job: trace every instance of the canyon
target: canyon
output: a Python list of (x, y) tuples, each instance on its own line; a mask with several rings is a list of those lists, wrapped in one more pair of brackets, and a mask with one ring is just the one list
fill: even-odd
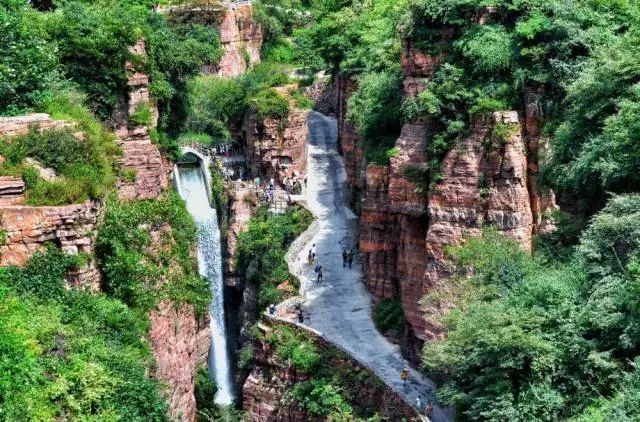
[[(456, 270), (447, 258), (446, 248), (461, 244), (468, 236), (478, 236), (485, 227), (492, 227), (517, 240), (524, 250), (531, 251), (532, 234), (554, 229), (544, 213), (556, 208), (553, 192), (538, 189), (536, 178), (546, 140), (541, 135), (541, 125), (531, 101), (523, 101), (523, 110), (496, 112), (489, 116), (473, 116), (468, 132), (445, 156), (439, 174), (428, 177), (426, 144), (429, 130), (428, 119), (420, 118), (405, 124), (395, 144), (395, 154), (388, 165), (378, 165), (365, 162), (357, 130), (347, 119), (348, 100), (357, 87), (356, 82), (345, 75), (335, 74), (332, 88), (333, 110), (338, 119), (339, 139), (351, 190), (353, 207), (360, 216), (359, 243), (365, 280), (374, 302), (399, 296), (408, 325), (400, 341), (405, 356), (417, 364), (424, 341), (442, 338), (445, 329), (434, 321), (452, 305), (447, 300), (448, 280)], [(414, 47), (410, 39), (403, 38), (401, 64), (403, 73), (404, 96), (410, 98), (422, 92), (442, 60), (442, 55), (431, 56)], [(423, 296), (441, 292), (443, 299), (424, 303)], [(527, 95), (541, 95), (532, 88)], [(507, 135), (499, 134), (505, 127)]]

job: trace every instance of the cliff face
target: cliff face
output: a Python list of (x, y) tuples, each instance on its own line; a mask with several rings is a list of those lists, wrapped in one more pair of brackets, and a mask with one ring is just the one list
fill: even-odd
[[(167, 171), (158, 147), (152, 143), (149, 133), (150, 127), (143, 125), (133, 126), (128, 123), (128, 119), (138, 107), (149, 107), (153, 116), (151, 126), (157, 125), (157, 111), (149, 95), (149, 79), (147, 75), (136, 70), (133, 64), (129, 62), (125, 65), (129, 76), (128, 81), (129, 91), (127, 96), (122, 99), (115, 116), (118, 142), (123, 151), (122, 165), (125, 173), (130, 172), (134, 176), (130, 179), (125, 178), (119, 182), (119, 198), (124, 199), (151, 199), (156, 197), (168, 188)], [(146, 47), (144, 41), (138, 41), (131, 50), (133, 54), (146, 56)]]
[[(151, 322), (149, 336), (150, 344), (157, 363), (152, 374), (165, 385), (163, 392), (167, 399), (171, 420), (196, 421), (196, 405), (194, 392), (197, 367), (207, 364), (210, 341), (210, 336), (208, 316), (197, 319), (192, 305), (178, 304), (168, 301), (164, 301), (148, 314)], [(163, 159), (158, 148), (151, 140), (148, 126), (131, 126), (127, 121), (139, 106), (143, 105), (150, 108), (153, 116), (151, 127), (157, 123), (157, 112), (149, 95), (148, 85), (149, 79), (146, 74), (138, 72), (130, 62), (125, 65), (129, 76), (128, 84), (129, 88), (128, 94), (121, 102), (116, 119), (116, 133), (119, 144), (123, 150), (122, 166), (125, 172), (130, 171), (136, 175), (132, 180), (121, 180), (117, 189), (121, 200), (141, 200), (158, 198), (168, 187), (168, 173), (172, 163)], [(162, 232), (166, 227), (151, 233), (153, 247), (159, 247)], [(144, 42), (140, 41), (132, 49), (132, 53), (142, 55), (146, 54)]]
[(208, 335), (202, 335), (208, 331), (208, 319), (197, 320), (192, 305), (184, 305), (177, 307), (171, 301), (163, 301), (157, 308), (150, 313), (151, 325), (149, 336), (151, 348), (157, 361), (157, 367), (154, 372), (154, 376), (168, 384), (165, 391), (169, 405), (171, 419), (178, 421), (196, 421), (196, 405), (194, 393), (195, 376), (198, 366), (206, 364), (209, 345)]
[[(266, 340), (254, 340), (254, 362), (252, 370), (243, 387), (243, 409), (250, 415), (248, 420), (254, 422), (286, 421), (290, 422), (317, 421), (330, 421), (330, 417), (316, 416), (296, 406), (296, 402), (288, 398), (292, 388), (297, 383), (314, 380), (314, 375), (299, 371), (292, 367), (290, 362), (284, 362), (277, 354), (273, 344)], [(347, 354), (336, 348), (314, 333), (286, 323), (271, 321), (260, 325), (261, 330), (267, 337), (272, 330), (285, 325), (290, 330), (299, 330), (313, 345), (321, 356), (323, 371), (330, 371), (342, 381), (342, 394), (352, 405), (357, 413), (371, 414), (376, 413), (384, 420), (395, 421), (400, 420), (415, 421), (420, 419), (414, 409), (410, 406), (398, 395), (376, 377), (371, 370), (361, 365)]]
[[(451, 268), (445, 253), (446, 246), (459, 245), (466, 237), (479, 235), (484, 227), (494, 227), (518, 241), (525, 250), (530, 250), (533, 232), (553, 229), (543, 217), (546, 209), (556, 207), (552, 192), (541, 192), (536, 183), (539, 160), (543, 158), (545, 141), (540, 135), (541, 124), (534, 105), (541, 90), (529, 90), (526, 108), (519, 113), (515, 111), (500, 112), (473, 120), (469, 136), (459, 140), (443, 160), (440, 182), (429, 181), (426, 148), (430, 123), (422, 118), (405, 124), (395, 145), (398, 151), (387, 166), (369, 165), (362, 173), (363, 161), (356, 130), (345, 120), (347, 100), (355, 85), (339, 75), (334, 77), (335, 101), (341, 143), (350, 184), (354, 193), (355, 209), (360, 208), (360, 246), (366, 283), (375, 301), (399, 295), (408, 324), (402, 346), (406, 356), (417, 361), (422, 342), (442, 335), (443, 329), (435, 323), (435, 317), (448, 307), (448, 303), (432, 303), (425, 308), (420, 303), (425, 294), (446, 291)], [(444, 55), (430, 56), (415, 49), (410, 40), (403, 40), (401, 64), (404, 75), (404, 94), (408, 97), (414, 96), (426, 89), (427, 82), (442, 61)]]
[[(48, 206), (38, 207), (21, 205), (24, 201), (24, 183), (20, 177), (0, 176), (0, 226), (6, 234), (6, 240), (0, 247), (0, 266), (23, 266), (37, 251), (41, 250), (48, 241), (60, 247), (66, 252), (72, 254), (92, 252), (98, 213), (101, 205), (96, 201), (88, 201), (84, 203), (64, 206)], [(72, 122), (54, 120), (47, 114), (39, 113), (15, 117), (0, 118), (0, 137), (9, 138), (25, 134), (33, 127), (37, 127), (40, 131), (70, 127), (74, 127)], [(93, 260), (86, 265), (74, 269), (66, 275), (68, 286), (82, 287), (98, 291), (100, 287), (100, 275)]]
[(217, 72), (220, 76), (229, 77), (242, 75), (248, 69), (260, 62), (260, 51), (263, 39), (262, 30), (261, 26), (254, 20), (252, 7), (249, 3), (245, 5), (233, 6), (224, 9), (219, 26), (221, 41), (224, 52), (223, 56), (220, 62), (217, 66)]
[[(306, 144), (308, 110), (296, 108), (293, 99), (290, 103), (291, 111), (285, 120), (270, 118), (260, 119), (255, 112), (249, 112), (245, 117), (242, 128), (242, 135), (244, 142), (244, 152), (250, 172), (255, 175), (259, 175), (264, 178), (269, 178), (273, 177), (277, 180), (281, 180), (284, 176), (290, 177), (295, 172), (302, 173), (306, 167), (306, 157), (307, 153)], [(288, 97), (287, 91), (292, 87), (281, 87), (276, 90), (283, 96)]]

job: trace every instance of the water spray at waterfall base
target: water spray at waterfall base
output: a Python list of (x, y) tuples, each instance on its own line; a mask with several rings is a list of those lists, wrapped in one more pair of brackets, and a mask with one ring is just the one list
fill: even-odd
[(196, 165), (178, 165), (177, 170), (177, 183), (180, 196), (185, 200), (187, 209), (194, 219), (197, 226), (198, 261), (200, 275), (207, 279), (213, 296), (209, 309), (210, 315), (211, 345), (209, 357), (209, 367), (218, 389), (215, 399), (215, 403), (224, 405), (232, 403), (234, 398), (233, 386), (226, 337), (224, 305), (222, 263), (219, 226), (215, 209), (211, 207), (207, 186), (202, 168)]

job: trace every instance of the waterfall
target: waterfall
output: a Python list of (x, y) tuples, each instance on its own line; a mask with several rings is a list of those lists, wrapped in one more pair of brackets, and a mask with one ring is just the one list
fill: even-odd
[(209, 309), (211, 320), (210, 324), (211, 336), (211, 342), (209, 358), (209, 366), (218, 388), (215, 400), (217, 404), (230, 404), (233, 400), (233, 389), (226, 337), (223, 287), (222, 263), (219, 226), (215, 209), (211, 207), (207, 187), (202, 169), (197, 165), (178, 165), (177, 170), (177, 185), (180, 195), (186, 202), (187, 209), (194, 219), (197, 227), (198, 261), (199, 273), (208, 280), (213, 297)]

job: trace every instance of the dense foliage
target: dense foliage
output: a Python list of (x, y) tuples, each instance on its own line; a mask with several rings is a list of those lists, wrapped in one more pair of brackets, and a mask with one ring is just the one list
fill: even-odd
[(80, 263), (79, 258), (69, 257), (53, 246), (45, 252), (36, 254), (24, 268), (3, 268), (0, 272), (0, 356), (0, 420), (49, 420), (64, 419), (83, 420), (88, 419), (109, 420), (166, 421), (166, 405), (160, 395), (158, 383), (148, 378), (146, 373), (151, 363), (150, 353), (143, 337), (147, 328), (147, 319), (118, 300), (77, 290), (69, 290), (64, 287), (64, 275), (66, 270)]
[(482, 238), (470, 240), (465, 246), (451, 252), (462, 268), (473, 268), (473, 276), (457, 278), (454, 296), (457, 306), (443, 321), (448, 329), (448, 339), (427, 345), (424, 354), (425, 369), (446, 383), (438, 393), (445, 402), (455, 404), (464, 420), (552, 420), (576, 418), (580, 420), (633, 420), (639, 413), (636, 364), (640, 337), (637, 325), (637, 257), (640, 250), (640, 196), (613, 197), (604, 209), (593, 218), (569, 262), (557, 263), (527, 257), (514, 242), (493, 231), (486, 232)]
[[(82, 104), (83, 97), (75, 92), (60, 93), (53, 99), (49, 100), (44, 104), (45, 108), (54, 118), (67, 120), (73, 123), (74, 127), (41, 131), (36, 127), (31, 128), (28, 134), (9, 139), (0, 140), (0, 153), (6, 159), (0, 166), (0, 173), (5, 175), (21, 176), (25, 183), (27, 205), (59, 205), (80, 202), (90, 199), (102, 199), (114, 182), (114, 161), (118, 152), (113, 135), (104, 130), (102, 126)], [(40, 165), (54, 170), (57, 177), (51, 181), (43, 179), (36, 168), (25, 160), (29, 157), (36, 160)]]
[(286, 281), (290, 283), (290, 291), (297, 290), (297, 278), (290, 274), (284, 258), (289, 245), (298, 235), (304, 231), (311, 222), (312, 218), (311, 214), (303, 208), (295, 208), (283, 214), (274, 214), (269, 212), (266, 206), (259, 208), (249, 223), (248, 230), (239, 234), (236, 258), (236, 267), (244, 269), (249, 282), (259, 283), (259, 295), (258, 300), (259, 306), (262, 310), (271, 303), (275, 304), (280, 302), (287, 293), (277, 287)]
[(215, 76), (201, 76), (193, 80), (188, 87), (188, 109), (186, 123), (186, 129), (191, 132), (205, 134), (211, 136), (214, 141), (227, 140), (231, 138), (230, 128), (240, 126), (246, 113), (252, 109), (261, 119), (268, 118), (284, 119), (289, 114), (289, 105), (288, 100), (276, 92), (273, 87), (285, 85), (290, 81), (285, 69), (280, 66), (267, 63), (263, 63), (256, 66), (245, 75), (235, 78), (222, 78)]
[(103, 224), (99, 228), (96, 249), (96, 253), (106, 277), (106, 291), (131, 306), (148, 309), (156, 305), (163, 299), (170, 299), (177, 303), (191, 303), (199, 314), (206, 312), (210, 299), (210, 292), (206, 280), (199, 276), (192, 254), (192, 245), (195, 238), (195, 224), (186, 209), (183, 201), (174, 193), (169, 193), (158, 199), (126, 203), (110, 202), (105, 215)]

